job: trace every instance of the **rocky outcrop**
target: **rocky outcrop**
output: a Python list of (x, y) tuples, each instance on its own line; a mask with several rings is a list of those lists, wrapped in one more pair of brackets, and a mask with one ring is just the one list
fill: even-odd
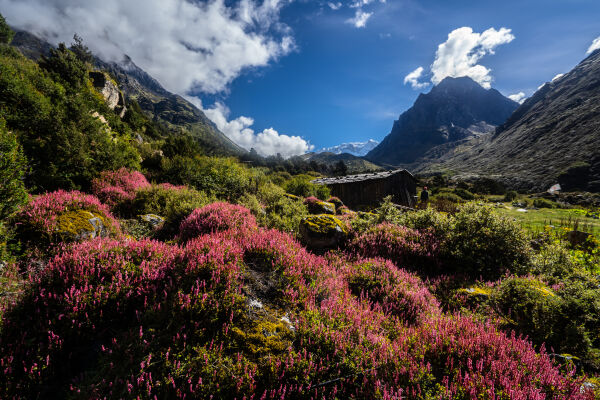
[(58, 223), (57, 232), (62, 236), (70, 240), (77, 241), (81, 241), (88, 240), (100, 237), (108, 237), (110, 232), (107, 228), (102, 215), (93, 213), (86, 210), (78, 210), (65, 213), (58, 217)]
[(95, 88), (104, 98), (108, 107), (115, 112), (122, 118), (123, 118), (127, 110), (125, 104), (125, 99), (117, 84), (104, 72), (92, 71), (89, 76)]

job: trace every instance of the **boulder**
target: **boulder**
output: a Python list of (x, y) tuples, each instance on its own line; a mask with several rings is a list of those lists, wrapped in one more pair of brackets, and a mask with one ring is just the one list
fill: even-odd
[(307, 197), (304, 202), (306, 205), (310, 214), (329, 214), (336, 215), (336, 208), (334, 204), (329, 202), (322, 201), (314, 197)]
[(333, 215), (327, 214), (312, 215), (302, 219), (300, 225), (300, 232), (302, 241), (307, 247), (315, 249), (322, 249), (338, 247), (347, 239), (349, 232), (349, 228), (340, 220)]
[(152, 228), (156, 228), (160, 226), (165, 222), (164, 218), (154, 214), (147, 214), (139, 216), (141, 217), (139, 218), (144, 222), (148, 223)]
[(75, 241), (82, 241), (92, 239), (99, 237), (108, 237), (109, 233), (102, 215), (93, 213), (85, 210), (77, 210), (65, 213), (59, 216), (57, 230), (59, 234)]

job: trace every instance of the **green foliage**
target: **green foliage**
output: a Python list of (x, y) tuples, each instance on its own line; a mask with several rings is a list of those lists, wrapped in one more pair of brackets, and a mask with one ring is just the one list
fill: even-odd
[(193, 158), (176, 155), (176, 157), (163, 159), (162, 166), (161, 180), (178, 185), (189, 185), (212, 196), (225, 200), (236, 201), (243, 195), (247, 193), (255, 193), (260, 180), (265, 178), (259, 170), (247, 168), (234, 159), (202, 156), (197, 156)]
[(587, 365), (595, 369), (600, 368), (600, 338), (598, 334), (600, 327), (600, 299), (598, 295), (598, 280), (585, 275), (571, 275), (554, 289), (547, 286), (541, 281), (533, 278), (510, 278), (503, 281), (493, 296), (494, 307), (504, 316), (504, 322), (510, 328), (527, 335), (537, 345), (544, 343), (556, 353), (568, 358), (572, 355), (580, 359)]
[(461, 208), (459, 212), (453, 216), (449, 231), (443, 245), (448, 264), (454, 269), (467, 274), (475, 279), (482, 277), (487, 280), (497, 279), (507, 271), (515, 271), (528, 264), (530, 255), (530, 247), (525, 233), (512, 221), (496, 214), (492, 208), (478, 206), (474, 204), (467, 204)]
[(536, 198), (538, 199), (534, 199), (533, 204), (534, 207), (539, 208), (556, 208), (557, 204), (554, 202), (548, 199), (540, 198)]
[(289, 193), (297, 196), (306, 197), (314, 196), (321, 200), (327, 200), (330, 196), (330, 191), (328, 187), (323, 185), (316, 185), (310, 182), (315, 179), (313, 176), (303, 174), (294, 176), (283, 185), (283, 188)]
[(285, 191), (280, 187), (272, 183), (267, 183), (260, 186), (256, 195), (246, 194), (240, 199), (239, 204), (243, 205), (251, 211), (258, 221), (259, 225), (298, 235), (299, 231), (300, 221), (309, 214), (307, 207), (302, 201), (289, 198), (285, 196)]
[(71, 89), (78, 90), (84, 85), (87, 77), (87, 68), (84, 62), (73, 52), (68, 49), (64, 43), (60, 43), (57, 49), (51, 49), (49, 57), (43, 57), (39, 65), (52, 75), (56, 81)]
[(8, 25), (4, 17), (0, 14), (0, 45), (5, 44), (9, 44), (11, 43), (14, 36), (14, 32), (12, 30)]
[(463, 201), (461, 197), (454, 193), (450, 192), (440, 192), (433, 197), (433, 200), (440, 200), (449, 202), (454, 203), (459, 203)]
[(445, 237), (450, 229), (451, 220), (447, 215), (436, 211), (435, 209), (429, 208), (427, 209), (404, 213), (398, 223), (413, 229), (420, 230), (431, 229), (438, 237), (442, 238)]
[(27, 201), (27, 192), (24, 185), (24, 180), (26, 169), (26, 160), (14, 134), (7, 131), (4, 120), (0, 119), (0, 221), (7, 218), (17, 210), (19, 206)]
[(69, 50), (71, 50), (79, 60), (85, 64), (93, 64), (94, 60), (94, 56), (87, 46), (83, 43), (83, 39), (76, 33), (73, 38), (74, 42), (70, 46)]
[[(158, 185), (153, 185), (152, 187), (142, 189), (137, 191), (136, 196), (129, 209), (133, 210), (138, 215), (151, 214), (155, 214), (164, 218), (165, 222), (161, 230), (161, 235), (168, 236), (172, 236), (178, 231), (181, 221), (189, 215), (194, 210), (214, 201), (214, 199), (203, 192), (192, 189), (175, 189), (165, 188)], [(131, 215), (131, 217), (136, 217), (136, 215)]]
[(452, 192), (457, 195), (464, 200), (470, 201), (475, 199), (475, 195), (471, 192), (470, 191), (463, 188), (457, 188)]
[(509, 191), (505, 194), (504, 199), (505, 202), (511, 202), (515, 200), (517, 198), (518, 194), (516, 191), (512, 190), (510, 191)]
[[(64, 59), (77, 65), (78, 71), (74, 77), (66, 76), (60, 78), (57, 73), (48, 73), (13, 49), (0, 47), (0, 118), (4, 118), (8, 129), (16, 134), (32, 169), (27, 182), (36, 192), (51, 191), (59, 188), (68, 189), (87, 188), (91, 180), (103, 170), (114, 170), (122, 167), (139, 168), (139, 155), (130, 142), (128, 128), (98, 99), (87, 85), (65, 90), (64, 80), (75, 82), (85, 79), (82, 63), (68, 49), (56, 50), (56, 57), (50, 57), (50, 65), (59, 66)], [(97, 111), (103, 113), (109, 121), (108, 127), (92, 114)]]

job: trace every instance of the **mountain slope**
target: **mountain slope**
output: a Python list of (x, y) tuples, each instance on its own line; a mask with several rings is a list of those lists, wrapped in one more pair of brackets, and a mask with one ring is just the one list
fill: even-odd
[(427, 94), (420, 94), (412, 107), (401, 115), (394, 125), (389, 135), (374, 149), (366, 157), (375, 162), (399, 165), (411, 164), (429, 150), (437, 146), (444, 145), (491, 132), (495, 126), (501, 124), (509, 117), (519, 104), (505, 97), (495, 89), (486, 90), (470, 78), (466, 77), (456, 78), (447, 77)]
[(348, 174), (355, 174), (379, 171), (383, 169), (380, 166), (376, 165), (362, 157), (358, 157), (348, 153), (337, 154), (330, 152), (322, 152), (320, 153), (309, 153), (296, 157), (302, 160), (310, 162), (314, 161), (320, 164), (324, 164), (330, 167), (333, 167), (341, 161), (346, 166)]
[[(237, 155), (245, 153), (245, 150), (238, 146), (223, 134), (206, 116), (201, 110), (180, 96), (170, 93), (161, 86), (159, 82), (137, 66), (126, 55), (122, 62), (104, 62), (96, 57), (96, 66), (111, 73), (119, 83), (120, 88), (128, 99), (137, 101), (144, 113), (173, 133), (187, 133), (196, 139), (207, 154), (230, 155)], [(36, 60), (49, 52), (52, 47), (49, 43), (25, 31), (17, 31), (11, 46), (17, 47), (25, 56)]]
[(558, 180), (567, 191), (576, 189), (594, 191), (600, 191), (600, 99), (600, 51), (595, 51), (570, 72), (554, 82), (547, 83), (522, 105), (514, 113), (504, 124), (499, 127), (494, 135), (455, 149), (443, 159), (417, 168), (422, 171), (452, 171), (458, 173), (473, 173), (495, 175), (511, 186), (518, 188), (543, 190)]
[(355, 142), (345, 143), (335, 146), (324, 148), (315, 153), (331, 153), (338, 154), (347, 153), (359, 157), (367, 155), (369, 151), (373, 150), (379, 143), (377, 140), (370, 139), (365, 142)]

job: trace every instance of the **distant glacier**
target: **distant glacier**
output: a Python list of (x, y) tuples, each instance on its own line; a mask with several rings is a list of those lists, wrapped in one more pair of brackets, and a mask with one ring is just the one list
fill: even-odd
[(370, 139), (365, 142), (355, 142), (345, 143), (331, 147), (321, 149), (316, 151), (316, 153), (330, 152), (336, 154), (348, 153), (353, 155), (362, 157), (366, 155), (370, 151), (376, 147), (379, 143), (377, 140)]

